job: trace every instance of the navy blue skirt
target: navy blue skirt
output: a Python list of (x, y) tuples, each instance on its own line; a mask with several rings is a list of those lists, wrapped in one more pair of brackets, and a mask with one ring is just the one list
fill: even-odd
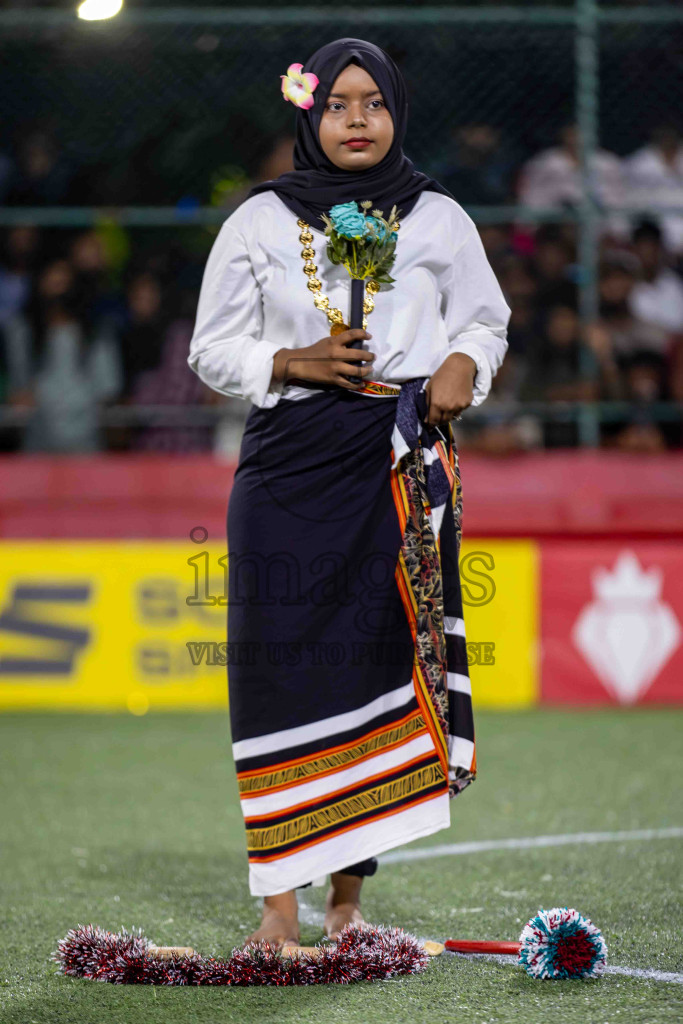
[[(474, 777), (474, 740), (457, 557), (459, 548), (460, 480), (451, 432), (420, 430), (407, 446), (397, 429), (399, 402), (415, 407), (415, 396), (379, 386), (366, 394), (335, 387), (299, 400), (282, 399), (271, 409), (252, 406), (246, 422), (228, 510), (228, 684), (232, 743), (247, 837), (250, 892), (268, 896), (303, 885), (328, 872), (344, 870), (379, 853), (450, 825), (449, 798)], [(436, 526), (425, 467), (437, 460), (444, 499)], [(399, 442), (405, 451), (401, 463), (392, 468)]]

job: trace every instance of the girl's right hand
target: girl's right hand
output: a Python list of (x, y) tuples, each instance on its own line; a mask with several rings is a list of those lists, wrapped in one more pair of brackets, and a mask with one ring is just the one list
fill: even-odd
[[(313, 382), (333, 383), (352, 390), (362, 386), (364, 380), (372, 374), (372, 363), (375, 358), (375, 353), (347, 346), (356, 339), (368, 339), (373, 336), (363, 329), (349, 329), (339, 334), (325, 337), (312, 345), (299, 349), (280, 350), (274, 359), (282, 358), (283, 379), (294, 377)], [(348, 380), (344, 373), (358, 379), (352, 382)], [(362, 362), (368, 362), (369, 366), (362, 366)]]

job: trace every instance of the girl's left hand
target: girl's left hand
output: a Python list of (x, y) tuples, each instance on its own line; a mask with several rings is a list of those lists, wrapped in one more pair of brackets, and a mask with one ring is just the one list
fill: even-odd
[(473, 385), (477, 370), (477, 366), (474, 360), (464, 353), (455, 352), (448, 356), (427, 382), (425, 389), (428, 405), (428, 413), (426, 425), (433, 426), (450, 422), (473, 402)]

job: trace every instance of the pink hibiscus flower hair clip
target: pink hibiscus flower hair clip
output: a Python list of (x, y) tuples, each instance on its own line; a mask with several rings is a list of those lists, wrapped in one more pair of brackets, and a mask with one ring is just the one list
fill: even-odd
[(282, 93), (285, 99), (304, 109), (308, 109), (313, 106), (314, 102), (313, 92), (319, 83), (318, 77), (312, 73), (302, 73), (303, 63), (293, 63), (288, 67), (286, 75), (281, 75), (281, 85)]

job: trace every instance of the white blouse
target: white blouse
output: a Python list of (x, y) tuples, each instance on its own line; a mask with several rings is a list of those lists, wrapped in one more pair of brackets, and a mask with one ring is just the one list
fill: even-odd
[[(294, 349), (309, 346), (330, 334), (328, 315), (316, 308), (303, 269), (297, 216), (271, 189), (245, 200), (223, 223), (207, 258), (187, 363), (209, 387), (221, 393), (249, 400), (259, 407), (271, 408), (281, 399), (304, 399), (322, 390), (281, 382), (271, 384), (273, 357), (280, 348)], [(472, 406), (484, 401), (507, 349), (507, 332), (510, 310), (488, 261), (474, 222), (458, 204), (444, 194), (424, 190), (409, 215), (401, 217), (394, 263), (390, 271), (395, 283), (381, 285), (366, 325), (373, 338), (364, 340), (362, 348), (375, 353), (371, 379), (396, 385), (415, 377), (430, 377), (450, 354), (457, 351), (471, 356), (477, 366)], [(321, 292), (348, 317), (352, 279), (343, 265), (333, 265), (326, 255), (327, 235), (312, 227)]]

